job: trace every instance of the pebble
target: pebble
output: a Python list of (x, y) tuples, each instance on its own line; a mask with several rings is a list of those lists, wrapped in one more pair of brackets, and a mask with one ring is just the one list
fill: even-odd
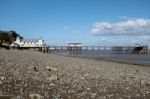
[(54, 83), (50, 83), (50, 86), (54, 87), (56, 85)]
[(92, 89), (88, 88), (86, 89), (89, 91)]
[(95, 99), (97, 94), (96, 93), (92, 93), (91, 98), (94, 99)]
[(145, 83), (144, 79), (140, 79), (140, 85), (144, 85)]
[(3, 84), (2, 80), (1, 82), (0, 80), (0, 84)]
[(3, 75), (1, 78), (1, 80), (5, 80), (6, 79)]
[[(150, 74), (150, 69), (149, 67), (124, 64), (109, 62), (78, 58), (74, 58), (56, 55), (39, 53), (35, 52), (22, 51), (12, 50), (6, 51), (0, 49), (0, 54), (1, 52), (0, 58), (1, 62), (0, 69), (0, 83), (4, 81), (4, 85), (0, 84), (0, 94), (16, 93), (19, 95), (18, 98), (21, 97), (20, 99), (25, 99), (25, 97), (32, 97), (34, 93), (34, 95), (38, 97), (43, 96), (40, 98), (46, 99), (50, 99), (55, 98), (61, 99), (69, 97), (71, 99), (77, 98), (81, 99), (85, 99), (88, 97), (91, 99), (101, 98), (100, 99), (114, 98), (119, 99), (121, 92), (124, 97), (140, 95), (140, 97), (144, 99), (150, 92), (149, 87), (150, 78), (149, 80)], [(33, 66), (36, 66), (36, 68), (39, 72), (34, 72)], [(140, 70), (140, 74), (138, 74), (135, 70)], [(139, 94), (139, 89), (142, 94), (143, 95)], [(87, 65), (81, 65), (85, 63)], [(133, 92), (129, 92), (130, 89)], [(33, 93), (30, 96), (29, 93)], [(10, 57), (9, 60), (6, 58)], [(144, 84), (145, 86), (140, 87)], [(22, 89), (19, 91), (20, 87)], [(43, 83), (43, 87), (41, 87), (42, 85)], [(105, 96), (107, 93), (107, 97)]]
[(29, 95), (30, 99), (43, 99), (41, 95), (39, 94), (31, 94)]
[(51, 75), (51, 76), (46, 78), (50, 81), (57, 80), (58, 79), (57, 75)]

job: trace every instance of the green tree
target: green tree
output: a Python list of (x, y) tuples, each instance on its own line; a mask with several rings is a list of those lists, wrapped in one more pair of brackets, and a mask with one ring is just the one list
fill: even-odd
[(5, 43), (10, 44), (15, 41), (18, 36), (21, 38), (23, 38), (23, 37), (19, 35), (19, 34), (14, 31), (0, 31), (0, 44)]
[(10, 39), (8, 33), (2, 32), (0, 34), (0, 39), (2, 43), (9, 42)]

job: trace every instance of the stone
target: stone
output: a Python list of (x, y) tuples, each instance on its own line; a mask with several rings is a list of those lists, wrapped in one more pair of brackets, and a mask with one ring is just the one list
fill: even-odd
[(0, 80), (0, 84), (3, 84), (2, 80), (1, 82)]
[(55, 85), (56, 84), (50, 83), (50, 86), (54, 87)]
[(87, 88), (88, 91), (92, 89), (88, 88)]
[(146, 82), (142, 79), (140, 79), (140, 85), (144, 85), (145, 83)]
[(36, 66), (34, 66), (33, 69), (36, 73), (38, 70)]
[(18, 95), (17, 97), (16, 95), (16, 99), (22, 99), (22, 96)]
[(1, 80), (5, 80), (6, 79), (3, 75), (1, 78)]
[(95, 99), (96, 97), (96, 93), (94, 93), (91, 95), (91, 99)]
[(31, 94), (29, 95), (30, 99), (43, 99), (43, 97), (39, 94)]
[(52, 75), (47, 78), (49, 81), (57, 80), (58, 79), (57, 75)]
[(58, 80), (57, 72), (58, 70), (49, 66), (46, 66), (45, 68), (47, 75), (48, 82), (49, 81)]
[(132, 79), (136, 77), (132, 76), (129, 78), (133, 78)]
[(129, 87), (124, 88), (127, 90), (128, 90), (131, 88)]
[(48, 66), (46, 66), (45, 69), (50, 72), (57, 72), (58, 70), (52, 67)]

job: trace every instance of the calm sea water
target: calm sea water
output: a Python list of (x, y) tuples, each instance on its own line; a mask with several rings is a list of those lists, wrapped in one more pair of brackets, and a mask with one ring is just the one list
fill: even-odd
[(143, 64), (146, 64), (150, 66), (150, 54), (114, 54), (110, 52), (112, 51), (102, 51), (86, 50), (87, 51), (83, 50), (82, 49), (81, 54), (71, 54), (73, 55), (69, 54), (70, 53), (66, 50), (58, 50), (53, 53), (69, 56), (75, 56), (88, 58), (101, 59), (111, 59), (112, 61), (127, 62), (131, 62)]

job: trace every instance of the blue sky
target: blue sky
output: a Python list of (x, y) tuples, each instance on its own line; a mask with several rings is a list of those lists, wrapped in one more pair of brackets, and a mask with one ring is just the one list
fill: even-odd
[(150, 45), (150, 12), (149, 14), (150, 6), (150, 0), (0, 0), (0, 30), (14, 30), (20, 34), (25, 38), (33, 38), (42, 37), (48, 45), (65, 45), (71, 42), (80, 42), (84, 45), (131, 45), (135, 43), (146, 44)]

